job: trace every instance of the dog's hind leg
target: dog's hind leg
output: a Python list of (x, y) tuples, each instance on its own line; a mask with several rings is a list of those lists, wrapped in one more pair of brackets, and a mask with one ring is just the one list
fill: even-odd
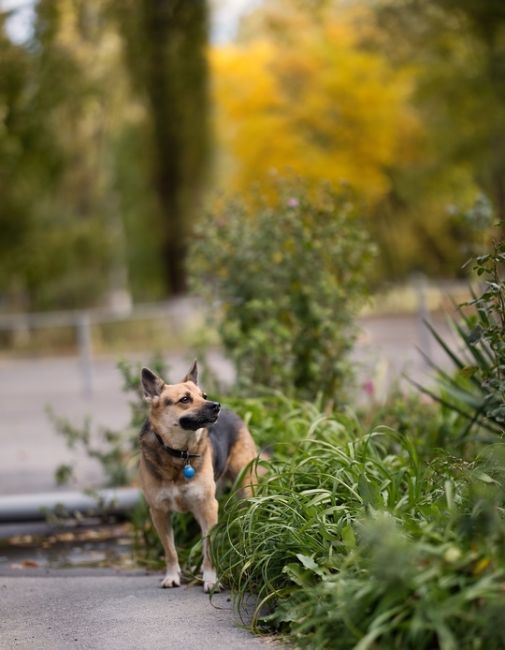
[(219, 588), (216, 572), (213, 566), (210, 550), (210, 542), (208, 536), (213, 527), (217, 524), (218, 518), (218, 502), (214, 497), (202, 503), (200, 507), (196, 508), (193, 513), (199, 524), (201, 529), (203, 542), (203, 560), (202, 567), (204, 587), (204, 591), (207, 593)]
[(165, 552), (166, 568), (166, 574), (161, 583), (161, 587), (165, 588), (178, 587), (181, 583), (181, 571), (179, 566), (177, 553), (175, 548), (172, 524), (171, 519), (171, 514), (164, 511), (155, 509), (151, 507), (150, 510), (152, 520), (160, 538)]
[[(233, 482), (244, 468), (256, 458), (257, 452), (255, 444), (245, 425), (239, 432), (236, 440), (230, 452), (227, 470), (227, 475)], [(244, 473), (241, 479), (241, 486), (240, 491), (243, 497), (247, 497), (252, 496), (253, 487), (257, 481), (254, 465), (250, 465)]]

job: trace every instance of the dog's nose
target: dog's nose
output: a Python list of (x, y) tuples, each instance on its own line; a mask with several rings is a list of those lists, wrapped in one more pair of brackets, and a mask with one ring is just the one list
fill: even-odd
[(220, 409), (221, 407), (220, 403), (216, 402), (212, 402), (211, 405), (211, 409), (217, 413)]

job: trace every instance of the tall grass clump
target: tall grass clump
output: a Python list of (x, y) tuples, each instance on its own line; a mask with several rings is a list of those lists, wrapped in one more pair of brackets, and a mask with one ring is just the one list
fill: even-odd
[(454, 365), (454, 373), (447, 372), (430, 361), (437, 374), (439, 390), (434, 392), (425, 388), (420, 388), (460, 416), (462, 424), (458, 435), (463, 443), (479, 441), (495, 441), (504, 438), (505, 432), (505, 241), (496, 241), (489, 252), (472, 260), (472, 267), (480, 283), (479, 288), (474, 290), (472, 301), (459, 306), (459, 319), (454, 321), (453, 325), (458, 341), (458, 346), (450, 345), (432, 326), (428, 325), (433, 335)]
[[(258, 597), (252, 627), (286, 633), (300, 646), (313, 649), (384, 648), (415, 649), (502, 648), (505, 643), (505, 628), (498, 623), (505, 615), (505, 528), (503, 519), (505, 450), (500, 444), (471, 463), (441, 454), (428, 463), (419, 458), (409, 438), (382, 427), (366, 433), (359, 431), (353, 419), (321, 415), (305, 424), (308, 436), (295, 453), (278, 460), (263, 461), (269, 471), (248, 501), (227, 500), (214, 536), (213, 550), (220, 576), (236, 595), (238, 607), (251, 592)], [(283, 425), (289, 431), (291, 423), (288, 417)]]

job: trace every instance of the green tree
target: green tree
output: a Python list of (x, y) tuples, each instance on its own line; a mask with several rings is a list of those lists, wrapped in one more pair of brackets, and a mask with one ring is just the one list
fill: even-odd
[(502, 121), (500, 100), (481, 59), (478, 38), (474, 36), (468, 19), (451, 18), (448, 11), (425, 9), (422, 2), (393, 0), (359, 1), (344, 4), (329, 0), (271, 0), (249, 14), (236, 44), (212, 48), (217, 131), (221, 146), (220, 171), (224, 187), (244, 192), (254, 181), (264, 188), (275, 184), (277, 176), (293, 172), (316, 186), (323, 179), (338, 187), (343, 179), (367, 201), (367, 225), (381, 252), (374, 274), (374, 283), (387, 277), (396, 280), (420, 269), (436, 277), (465, 273), (461, 265), (484, 238), (481, 206), (486, 204), (486, 195), (493, 196), (496, 207), (499, 190)]
[(147, 110), (150, 147), (150, 172), (162, 219), (162, 226), (160, 246), (167, 284), (172, 294), (181, 293), (186, 289), (185, 257), (192, 220), (199, 206), (209, 148), (207, 117), (208, 107), (206, 50), (208, 21), (206, 0), (113, 0), (111, 6), (124, 36), (127, 66), (132, 78), (134, 88)]
[[(459, 168), (462, 183), (468, 183), (469, 176), (492, 201), (497, 215), (503, 220), (505, 215), (505, 5), (501, 0), (379, 0), (376, 4), (379, 23), (389, 37), (379, 43), (397, 62), (413, 64), (417, 70), (417, 104), (429, 128), (431, 160), (418, 175), (423, 190), (438, 177), (447, 177), (447, 169)], [(451, 183), (459, 182), (454, 174)]]
[(112, 285), (112, 276), (117, 266), (117, 236), (114, 226), (115, 218), (105, 160), (107, 154), (100, 89), (96, 77), (84, 66), (96, 32), (93, 23), (80, 21), (73, 4), (65, 0), (53, 1), (41, 0), (37, 3), (33, 38), (25, 45), (13, 44), (6, 35), (3, 22), (0, 36), (0, 181), (2, 185), (2, 201), (0, 205), (0, 223), (2, 227), (0, 273), (0, 290), (17, 308), (76, 307), (99, 303)]

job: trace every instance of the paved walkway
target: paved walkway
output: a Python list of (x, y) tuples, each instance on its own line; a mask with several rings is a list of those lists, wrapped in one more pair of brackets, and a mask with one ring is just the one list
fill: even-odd
[(61, 573), (55, 577), (0, 577), (0, 647), (6, 650), (138, 650), (142, 648), (154, 650), (259, 650), (266, 647), (266, 642), (244, 631), (235, 619), (229, 597), (226, 593), (214, 596), (211, 601), (200, 587), (183, 587), (171, 590), (157, 588), (158, 576), (81, 576), (70, 573), (66, 579)]

